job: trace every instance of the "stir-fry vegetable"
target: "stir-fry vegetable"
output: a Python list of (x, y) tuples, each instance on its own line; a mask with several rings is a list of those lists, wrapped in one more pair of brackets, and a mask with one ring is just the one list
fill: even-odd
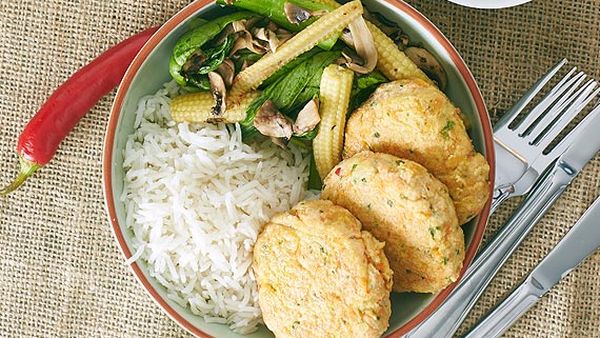
[[(271, 76), (265, 81), (265, 93), (251, 105), (249, 104), (256, 98), (258, 94), (249, 95), (245, 93), (238, 95), (233, 95), (234, 89), (226, 96), (224, 85), (219, 91), (209, 80), (210, 75), (218, 68), (225, 65), (223, 61), (226, 54), (231, 52), (231, 36), (227, 36), (220, 45), (201, 53), (204, 58), (201, 66), (191, 69), (197, 73), (202, 70), (201, 78), (196, 78), (185, 72), (187, 84), (191, 82), (197, 87), (203, 89), (211, 89), (213, 93), (202, 92), (183, 95), (173, 100), (171, 104), (171, 113), (174, 121), (199, 122), (242, 122), (245, 137), (249, 139), (254, 135), (258, 134), (254, 119), (261, 108), (270, 108), (265, 110), (266, 115), (258, 121), (266, 123), (271, 122), (275, 118), (279, 119), (279, 125), (285, 121), (278, 115), (271, 111), (273, 107), (279, 110), (290, 118), (295, 119), (299, 111), (311, 100), (318, 95), (320, 79), (323, 69), (341, 55), (339, 51), (323, 52), (315, 49), (296, 57), (295, 52), (289, 53), (292, 61), (278, 69), (274, 68), (268, 70)], [(343, 8), (337, 12), (326, 15), (334, 17), (353, 12), (355, 16), (359, 16), (362, 9), (357, 1), (358, 5), (348, 6), (350, 11)], [(333, 23), (331, 18), (319, 27), (335, 31), (328, 27), (335, 26), (338, 32), (343, 29), (344, 24)], [(312, 140), (317, 133), (311, 130), (296, 136), (306, 140)], [(285, 51), (285, 45), (279, 51), (263, 57), (254, 65), (258, 65), (271, 55), (276, 56)], [(314, 45), (316, 40), (315, 35), (327, 33), (314, 31), (312, 35), (306, 35), (307, 39), (312, 39)], [(213, 20), (209, 25), (222, 27), (222, 23), (235, 18), (230, 16), (227, 21), (219, 20), (219, 26)], [(195, 54), (191, 54), (182, 71), (194, 60)], [(247, 50), (240, 55), (241, 57), (257, 55)], [(242, 71), (237, 79), (247, 71), (251, 71), (256, 66), (252, 66)], [(274, 134), (262, 126), (257, 126), (262, 128), (263, 134)], [(272, 101), (273, 106), (264, 106), (268, 100)], [(291, 42), (306, 31), (304, 31), (289, 41)], [(241, 66), (234, 64), (234, 72)], [(301, 126), (298, 130), (304, 130), (307, 126)], [(314, 29), (312, 24), (307, 30)], [(213, 79), (221, 79), (217, 75)], [(222, 84), (227, 81), (217, 81)], [(222, 100), (227, 96), (228, 100)], [(320, 20), (314, 24), (319, 24)]]
[[(266, 17), (270, 19), (280, 26), (293, 32), (297, 32), (302, 30), (314, 22), (320, 15), (333, 10), (338, 7), (337, 2), (335, 7), (323, 4), (310, 0), (217, 0), (217, 4), (224, 5), (232, 5), (238, 8), (254, 12)], [(330, 50), (336, 42), (339, 36), (339, 34), (318, 44), (321, 49)]]
[(445, 71), (437, 59), (427, 50), (423, 48), (417, 47), (407, 47), (404, 51), (407, 56), (430, 78), (435, 81), (439, 88), (443, 90), (447, 87), (447, 75)]
[[(224, 5), (232, 5), (238, 8), (257, 13), (272, 20), (277, 24), (286, 29), (296, 32), (302, 30), (311, 24), (317, 19), (319, 15), (310, 15), (314, 13), (320, 14), (324, 9), (323, 4), (310, 0), (223, 0), (216, 0), (217, 4)], [(303, 9), (308, 12), (307, 18), (297, 23), (292, 23), (286, 12), (286, 4), (291, 4)], [(325, 11), (331, 11), (340, 6), (336, 2), (336, 6), (326, 5)]]
[(355, 19), (363, 14), (363, 8), (360, 0), (356, 0), (346, 4), (335, 10), (321, 17), (306, 28), (298, 33), (284, 44), (274, 53), (266, 55), (254, 64), (238, 74), (231, 91), (233, 97), (242, 95), (257, 88), (278, 69), (314, 47), (319, 43), (334, 35), (339, 33)]
[[(321, 76), (325, 68), (342, 55), (339, 51), (319, 52), (310, 51), (297, 58), (304, 61), (292, 69), (288, 69), (287, 74), (283, 74), (264, 90), (263, 94), (251, 104), (248, 110), (246, 118), (241, 124), (245, 139), (250, 139), (258, 135), (255, 124), (254, 118), (259, 110), (265, 102), (269, 100), (285, 115), (292, 119), (296, 119), (298, 113), (310, 100), (319, 95), (319, 89), (321, 81)], [(315, 132), (309, 132), (301, 135), (295, 135), (301, 137), (306, 140), (312, 140), (316, 134)]]
[(325, 178), (332, 168), (341, 161), (342, 152), (345, 127), (353, 81), (354, 76), (354, 72), (350, 70), (337, 65), (330, 65), (324, 71), (322, 77), (320, 87), (321, 111), (321, 123), (319, 127), (318, 132), (313, 144), (314, 159), (316, 164), (317, 169), (321, 178)]
[[(425, 73), (420, 69), (407, 57), (405, 53), (401, 51), (393, 40), (389, 37), (379, 28), (371, 22), (366, 23), (373, 37), (378, 56), (377, 68), (390, 80), (398, 80), (406, 78), (415, 77), (431, 82)], [(315, 2), (325, 6), (321, 9), (326, 10), (332, 7), (337, 8), (341, 5), (334, 0), (312, 0)]]
[(221, 66), (232, 49), (235, 37), (232, 35), (226, 37), (222, 44), (208, 49), (204, 52), (192, 55), (192, 56), (184, 66), (183, 71), (189, 85), (192, 85), (203, 90), (209, 90), (211, 87), (208, 74), (217, 70)]
[(333, 0), (216, 0), (218, 4), (231, 6), (248, 11), (234, 13), (200, 25), (182, 38), (177, 44), (171, 62), (171, 73), (178, 83), (191, 91), (202, 90), (177, 97), (171, 102), (171, 113), (174, 121), (195, 123), (204, 122), (240, 123), (244, 139), (247, 143), (258, 136), (270, 137), (275, 144), (284, 147), (290, 142), (312, 152), (309, 188), (320, 189), (324, 178), (335, 165), (341, 161), (346, 120), (355, 109), (365, 102), (381, 83), (414, 77), (431, 82), (425, 71), (403, 52), (410, 44), (399, 28), (364, 10), (359, 0), (355, 0), (342, 5)]
[(388, 82), (388, 79), (379, 72), (376, 71), (369, 74), (356, 76), (354, 80), (351, 97), (350, 106), (348, 112), (350, 114), (363, 103), (364, 103), (380, 84)]
[(198, 71), (189, 73), (194, 75), (192, 81), (183, 74), (183, 68), (194, 55), (198, 58), (209, 61), (208, 63), (213, 70), (217, 68), (219, 64), (216, 60), (223, 60), (226, 49), (230, 50), (232, 46), (227, 43), (221, 45), (204, 52), (200, 49), (216, 37), (231, 23), (256, 17), (256, 14), (249, 12), (236, 12), (205, 23), (188, 32), (181, 37), (175, 46), (171, 57), (169, 69), (171, 75), (180, 86), (187, 86), (191, 82), (198, 87), (204, 89), (204, 84), (209, 86), (207, 75), (212, 70), (206, 71), (208, 68), (200, 68), (208, 62), (201, 62)]
[(219, 116), (213, 116), (212, 109), (216, 103), (212, 93), (206, 91), (204, 92), (191, 93), (179, 96), (173, 99), (171, 103), (171, 116), (174, 121), (179, 122), (199, 123), (206, 122), (217, 122), (234, 123), (243, 120), (246, 115), (246, 111), (250, 105), (258, 96), (258, 92), (249, 93), (243, 96), (241, 100), (234, 102), (228, 99), (227, 108), (223, 114)]
[(379, 57), (377, 67), (389, 80), (397, 80), (414, 77), (422, 79), (430, 83), (431, 81), (424, 72), (420, 69), (407, 57), (405, 53), (400, 50), (393, 40), (373, 24), (367, 21), (367, 25), (371, 31)]
[(247, 49), (239, 50), (235, 55), (232, 56), (232, 61), (234, 62), (235, 66), (236, 73), (238, 73), (242, 70), (246, 68), (251, 64), (252, 64), (259, 60), (263, 56), (253, 52)]
[(272, 84), (276, 82), (289, 73), (295, 68), (299, 65), (311, 58), (318, 53), (319, 53), (319, 49), (313, 49), (299, 56), (292, 61), (282, 67), (267, 79), (263, 82), (260, 88), (265, 88)]

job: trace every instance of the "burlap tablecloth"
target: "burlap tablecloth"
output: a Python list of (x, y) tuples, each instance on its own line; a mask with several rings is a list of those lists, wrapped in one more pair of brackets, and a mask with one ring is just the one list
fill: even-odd
[[(55, 160), (21, 190), (7, 198), (0, 198), (0, 337), (181, 337), (187, 335), (153, 303), (123, 264), (123, 259), (114, 241), (105, 217), (101, 187), (101, 159), (103, 138), (113, 94), (102, 100), (83, 120), (63, 144)], [(50, 93), (71, 74), (108, 47), (146, 27), (161, 23), (186, 5), (190, 0), (22, 0), (16, 1), (0, 0), (0, 182), (6, 182), (15, 174), (17, 158), (14, 152), (15, 140), (26, 122)], [(531, 4), (509, 10), (487, 11), (467, 9), (439, 0), (416, 0), (411, 2), (441, 28), (466, 59), (480, 85), (494, 119), (515, 101), (534, 80), (559, 58), (566, 57), (600, 80), (600, 0), (570, 1), (535, 0)], [(555, 288), (508, 333), (507, 337), (600, 337), (600, 254), (596, 254)], [(590, 164), (509, 262), (486, 292), (466, 324), (471, 324), (504, 294), (551, 249), (600, 192), (600, 159)], [(505, 206), (493, 218), (489, 227), (488, 237), (517, 205), (514, 201)]]

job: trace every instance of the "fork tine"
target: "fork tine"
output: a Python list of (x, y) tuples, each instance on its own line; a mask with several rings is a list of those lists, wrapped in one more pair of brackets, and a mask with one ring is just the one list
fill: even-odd
[(592, 79), (580, 88), (581, 83), (583, 82), (585, 77), (580, 77), (557, 102), (548, 109), (546, 113), (527, 130), (522, 136), (531, 135), (529, 140), (533, 140), (543, 136), (544, 131), (548, 130), (553, 124), (561, 121), (557, 117), (561, 116), (584, 92), (589, 86), (594, 86), (595, 81)]
[(596, 115), (600, 114), (600, 100), (596, 107), (572, 130), (545, 156), (556, 158), (566, 151), (568, 147), (570, 147), (575, 138), (579, 133), (590, 125), (595, 119)]
[(536, 82), (532, 88), (517, 102), (517, 104), (504, 114), (504, 116), (500, 119), (496, 125), (496, 130), (504, 127), (508, 127), (508, 125), (514, 121), (514, 120), (541, 90), (557, 73), (568, 61), (566, 58), (558, 62), (546, 75)]
[(571, 88), (576, 83), (586, 76), (583, 72), (579, 72), (576, 76), (571, 77), (577, 68), (573, 68), (542, 100), (524, 119), (515, 130), (517, 132), (522, 136), (526, 135), (525, 132), (529, 129), (535, 126), (535, 124), (543, 115), (548, 109), (553, 104), (562, 97), (563, 94)]
[[(543, 133), (538, 139), (534, 140), (533, 144), (538, 146), (543, 149), (549, 145), (554, 139), (570, 122), (576, 116), (600, 93), (600, 89), (596, 89), (598, 83), (594, 81), (579, 90), (581, 93), (574, 102), (562, 116), (557, 117), (560, 121), (549, 127), (548, 131)], [(544, 134), (550, 135), (545, 138)]]

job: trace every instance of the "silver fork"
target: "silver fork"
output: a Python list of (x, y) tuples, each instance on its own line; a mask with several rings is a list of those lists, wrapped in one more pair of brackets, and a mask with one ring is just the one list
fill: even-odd
[(510, 125), (526, 107), (539, 93), (567, 62), (564, 58), (532, 87), (525, 95), (495, 126), (494, 133), (497, 167), (496, 181), (492, 205), (492, 213), (496, 210), (498, 206), (511, 197), (522, 196), (529, 192), (540, 175), (551, 163), (563, 153), (573, 137), (574, 133), (568, 134), (560, 145), (547, 153), (543, 152), (560, 133), (585, 107), (599, 92), (596, 81), (590, 80), (585, 83), (586, 75), (582, 72), (577, 72), (576, 68), (572, 68), (529, 113), (520, 123), (515, 126)]

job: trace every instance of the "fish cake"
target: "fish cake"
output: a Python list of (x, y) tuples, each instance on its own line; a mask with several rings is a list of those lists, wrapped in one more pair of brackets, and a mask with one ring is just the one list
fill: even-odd
[(386, 243), (384, 250), (394, 274), (393, 290), (399, 292), (436, 293), (457, 280), (464, 260), (464, 234), (458, 222), (454, 207), (446, 186), (442, 183), (418, 163), (386, 154), (366, 151), (345, 160), (336, 166), (324, 181), (325, 186), (321, 197), (347, 209), (361, 221), (364, 229), (372, 233), (377, 239)]
[(353, 113), (347, 124), (345, 138), (344, 159), (365, 150), (386, 153), (415, 161), (424, 166), (446, 185), (454, 202), (460, 225), (465, 223), (480, 213), (488, 200), (490, 192), (489, 174), (490, 168), (484, 157), (475, 151), (460, 115), (460, 110), (453, 105), (443, 92), (433, 85), (419, 79), (407, 79), (381, 85), (367, 101)]
[(318, 200), (302, 202), (288, 212), (277, 215), (265, 226), (259, 236), (254, 249), (253, 268), (259, 288), (259, 302), (265, 324), (278, 338), (285, 337), (379, 337), (386, 331), (391, 311), (390, 295), (392, 284), (392, 273), (383, 251), (384, 244), (376, 240), (370, 233), (361, 230), (361, 224), (349, 211), (328, 201)]

